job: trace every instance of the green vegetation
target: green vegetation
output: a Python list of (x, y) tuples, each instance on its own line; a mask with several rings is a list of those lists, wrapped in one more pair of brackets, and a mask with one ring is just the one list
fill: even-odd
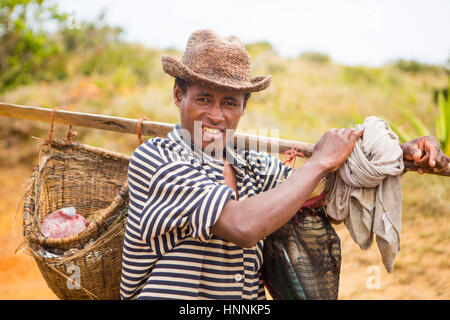
[(259, 55), (265, 53), (275, 53), (275, 51), (272, 45), (268, 42), (257, 42), (253, 43), (250, 43), (245, 45), (246, 49), (248, 52), (251, 58), (252, 59), (256, 58)]
[(436, 119), (436, 136), (440, 143), (443, 149), (446, 154), (450, 154), (450, 98), (445, 99), (441, 91), (438, 96), (438, 101), (439, 115)]
[(307, 52), (303, 52), (300, 56), (300, 59), (304, 59), (310, 61), (320, 63), (326, 63), (330, 61), (331, 60), (329, 56), (326, 54), (318, 52), (314, 52), (308, 51)]
[(441, 90), (439, 92), (437, 102), (437, 112), (434, 123), (434, 130), (429, 130), (418, 115), (415, 114), (403, 106), (399, 106), (404, 116), (404, 120), (410, 124), (412, 128), (411, 130), (405, 130), (402, 125), (391, 123), (391, 127), (397, 134), (402, 142), (406, 142), (418, 136), (435, 135), (441, 145), (442, 150), (447, 154), (450, 154), (450, 98), (446, 100)]
[(421, 63), (417, 61), (413, 60), (410, 60), (400, 59), (394, 63), (394, 66), (398, 69), (405, 72), (413, 73), (428, 72), (439, 73), (442, 69), (442, 67)]
[[(101, 75), (112, 77), (115, 87), (122, 87), (125, 82), (131, 86), (148, 84), (156, 75), (150, 71), (156, 68), (155, 64), (159, 57), (157, 51), (126, 43), (119, 39), (123, 31), (120, 27), (112, 27), (104, 23), (104, 13), (101, 14), (95, 22), (82, 21), (75, 26), (68, 23), (68, 14), (60, 13), (57, 6), (49, 1), (39, 0), (0, 0), (0, 92), (9, 90), (17, 86), (44, 81), (48, 82), (67, 79), (80, 75), (90, 76)], [(51, 23), (56, 24), (58, 32), (50, 35), (43, 27)]]
[(0, 92), (12, 88), (17, 85), (30, 83), (34, 81), (44, 80), (51, 81), (65, 78), (67, 75), (64, 68), (64, 60), (61, 54), (59, 46), (49, 36), (43, 29), (43, 24), (51, 22), (60, 22), (66, 20), (66, 15), (58, 13), (56, 5), (49, 5), (42, 0), (0, 0)]

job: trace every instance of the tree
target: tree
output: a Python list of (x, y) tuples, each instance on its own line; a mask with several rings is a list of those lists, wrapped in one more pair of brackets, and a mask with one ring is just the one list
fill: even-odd
[(60, 23), (66, 19), (68, 15), (59, 13), (57, 5), (45, 0), (0, 0), (0, 92), (20, 84), (25, 84), (35, 79), (44, 80), (53, 80), (48, 78), (61, 78), (65, 76), (64, 63), (58, 59), (59, 46), (50, 37), (43, 27), (45, 23), (53, 22)]

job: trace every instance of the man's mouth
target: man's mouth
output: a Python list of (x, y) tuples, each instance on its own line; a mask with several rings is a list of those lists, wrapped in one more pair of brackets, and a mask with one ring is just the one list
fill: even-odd
[(220, 130), (215, 128), (211, 128), (204, 126), (203, 125), (203, 130), (208, 132), (212, 134), (217, 134), (223, 132)]
[(203, 134), (203, 140), (208, 141), (213, 141), (222, 136), (222, 130), (216, 128), (212, 128), (204, 125), (202, 126)]

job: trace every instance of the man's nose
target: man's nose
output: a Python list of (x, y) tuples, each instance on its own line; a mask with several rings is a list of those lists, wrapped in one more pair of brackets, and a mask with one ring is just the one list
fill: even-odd
[(218, 122), (223, 121), (224, 118), (222, 109), (220, 105), (220, 103), (214, 103), (209, 109), (207, 115), (209, 119), (213, 122)]

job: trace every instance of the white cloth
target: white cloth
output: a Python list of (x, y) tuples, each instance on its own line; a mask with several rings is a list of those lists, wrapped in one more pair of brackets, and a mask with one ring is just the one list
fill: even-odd
[(339, 221), (343, 220), (353, 239), (363, 250), (367, 250), (373, 242), (373, 233), (375, 233), (378, 246), (387, 271), (391, 273), (400, 247), (402, 193), (400, 179), (404, 169), (403, 160), (403, 153), (397, 136), (392, 131), (385, 120), (375, 117), (367, 117), (363, 124), (364, 134), (356, 143), (353, 152), (342, 166), (328, 178), (326, 196), (327, 202), (326, 213), (333, 219)]

